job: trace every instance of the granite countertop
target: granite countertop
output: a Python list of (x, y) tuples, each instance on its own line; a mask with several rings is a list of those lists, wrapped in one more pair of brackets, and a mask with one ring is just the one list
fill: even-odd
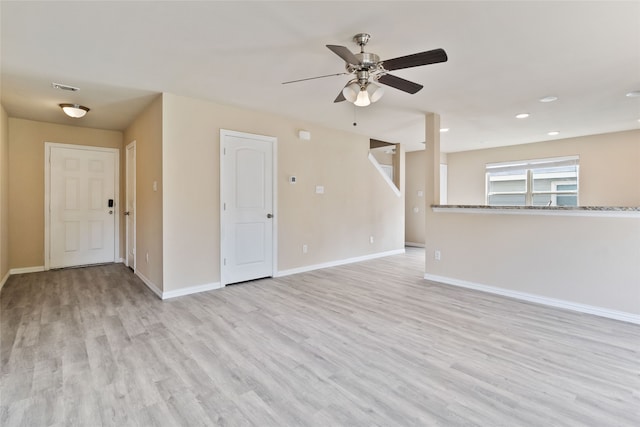
[(534, 210), (573, 211), (602, 211), (625, 212), (640, 212), (640, 206), (499, 206), (477, 205), (431, 205), (432, 208), (443, 208), (466, 209), (511, 209)]
[(477, 205), (431, 205), (432, 208), (469, 209), (506, 210), (530, 210), (553, 211), (594, 211), (617, 212), (640, 212), (640, 207), (626, 207), (604, 206), (576, 206), (578, 207), (570, 206), (499, 206)]

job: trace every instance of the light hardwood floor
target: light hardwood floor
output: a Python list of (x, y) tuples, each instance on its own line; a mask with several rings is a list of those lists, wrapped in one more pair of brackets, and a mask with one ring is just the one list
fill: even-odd
[(111, 265), (11, 276), (0, 295), (1, 347), (0, 426), (126, 425), (389, 426), (640, 426), (640, 326), (428, 282), (423, 279), (424, 250), (410, 248), (404, 255), (274, 279), (266, 279), (161, 302), (123, 265)]

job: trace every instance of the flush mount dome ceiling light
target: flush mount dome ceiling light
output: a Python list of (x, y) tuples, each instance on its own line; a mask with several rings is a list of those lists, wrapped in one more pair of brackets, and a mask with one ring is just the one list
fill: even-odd
[(65, 114), (70, 117), (75, 118), (83, 118), (90, 109), (89, 108), (78, 104), (63, 103), (59, 105)]
[(626, 97), (632, 98), (639, 97), (640, 97), (640, 90), (637, 90), (633, 91), (626, 93)]

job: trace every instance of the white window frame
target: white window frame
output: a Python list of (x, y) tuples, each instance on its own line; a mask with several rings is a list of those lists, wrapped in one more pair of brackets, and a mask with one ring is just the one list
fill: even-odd
[[(557, 195), (576, 195), (577, 206), (580, 206), (579, 201), (579, 156), (562, 157), (527, 160), (486, 164), (485, 171), (485, 201), (486, 205), (490, 205), (489, 200), (490, 196), (499, 195), (525, 195), (525, 202), (524, 206), (533, 206), (533, 195), (544, 194), (550, 194), (552, 198), (552, 206), (556, 205)], [(554, 190), (550, 191), (533, 191), (533, 175), (535, 170), (545, 168), (565, 165), (576, 165), (576, 190), (569, 190), (557, 191), (557, 184), (569, 184), (574, 182), (563, 180), (552, 184)], [(521, 176), (525, 181), (525, 191), (495, 192), (490, 192), (491, 173), (497, 171), (522, 170), (526, 172)], [(515, 175), (508, 177), (508, 181), (520, 177)]]

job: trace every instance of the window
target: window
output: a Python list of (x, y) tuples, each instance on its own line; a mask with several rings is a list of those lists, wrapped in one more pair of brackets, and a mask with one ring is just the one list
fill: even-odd
[(578, 156), (568, 157), (486, 164), (486, 204), (492, 206), (578, 206), (578, 184), (579, 160)]

